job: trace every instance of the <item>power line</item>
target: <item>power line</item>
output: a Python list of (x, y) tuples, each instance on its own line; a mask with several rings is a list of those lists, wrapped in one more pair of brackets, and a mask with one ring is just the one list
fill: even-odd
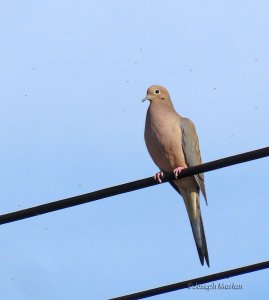
[(135, 293), (110, 299), (111, 300), (136, 300), (154, 296), (182, 289), (189, 288), (194, 288), (199, 285), (232, 277), (252, 272), (259, 271), (264, 269), (269, 268), (269, 261), (263, 262), (246, 266), (217, 273), (193, 279), (156, 288)]
[[(82, 204), (113, 196), (124, 193), (129, 192), (159, 184), (159, 183), (155, 181), (153, 177), (149, 177), (143, 179), (119, 185), (107, 188), (89, 193), (60, 200), (25, 209), (5, 214), (0, 216), (0, 225), (24, 219), (55, 211)], [(183, 169), (177, 178), (181, 178), (218, 169), (245, 162), (269, 156), (269, 147), (264, 148), (244, 153), (224, 158), (196, 166)], [(174, 173), (166, 173), (162, 181), (163, 183), (174, 179)]]

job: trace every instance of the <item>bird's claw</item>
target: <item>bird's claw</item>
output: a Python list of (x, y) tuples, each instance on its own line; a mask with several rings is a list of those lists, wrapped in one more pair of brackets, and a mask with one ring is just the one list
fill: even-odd
[(182, 170), (185, 168), (183, 167), (178, 167), (174, 169), (173, 172), (175, 176), (176, 180)]
[(164, 173), (163, 172), (159, 172), (155, 174), (154, 179), (160, 183), (163, 181), (160, 179), (164, 177)]

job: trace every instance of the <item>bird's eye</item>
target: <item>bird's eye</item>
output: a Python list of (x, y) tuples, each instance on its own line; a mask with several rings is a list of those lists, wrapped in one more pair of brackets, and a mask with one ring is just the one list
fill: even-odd
[(156, 89), (154, 93), (156, 94), (156, 95), (160, 93), (160, 90), (158, 89)]

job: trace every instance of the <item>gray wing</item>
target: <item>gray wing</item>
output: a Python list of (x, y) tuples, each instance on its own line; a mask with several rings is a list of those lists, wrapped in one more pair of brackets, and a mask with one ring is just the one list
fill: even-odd
[[(181, 123), (183, 152), (184, 152), (186, 162), (189, 167), (197, 165), (199, 165), (202, 163), (199, 145), (199, 142), (195, 127), (193, 123), (190, 119), (181, 117)], [(201, 174), (195, 175), (194, 176), (207, 204), (207, 198), (206, 194), (205, 185), (204, 175), (202, 172)]]

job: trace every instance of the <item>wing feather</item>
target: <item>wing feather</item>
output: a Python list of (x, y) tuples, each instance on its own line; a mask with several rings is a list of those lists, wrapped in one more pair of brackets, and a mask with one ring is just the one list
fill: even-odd
[[(181, 117), (181, 125), (183, 144), (182, 142), (183, 148), (183, 150), (187, 164), (189, 167), (197, 165), (200, 165), (202, 162), (199, 145), (199, 142), (195, 127), (193, 123), (190, 119)], [(204, 175), (202, 172), (201, 174), (195, 175), (194, 176), (199, 187), (207, 204), (207, 200)]]

